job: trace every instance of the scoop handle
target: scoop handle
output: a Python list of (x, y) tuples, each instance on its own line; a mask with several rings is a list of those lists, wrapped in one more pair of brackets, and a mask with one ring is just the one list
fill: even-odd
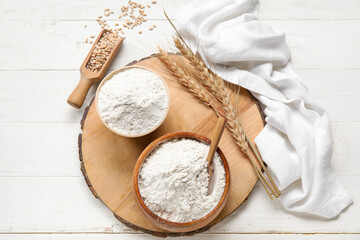
[(81, 108), (83, 104), (87, 94), (89, 90), (94, 83), (94, 81), (92, 81), (85, 77), (81, 74), (81, 77), (79, 82), (76, 87), (72, 92), (68, 98), (67, 100), (68, 104), (75, 108)]
[(211, 141), (211, 143), (207, 158), (207, 164), (208, 162), (207, 168), (209, 176), (208, 189), (207, 195), (211, 194), (214, 182), (213, 179), (213, 171), (214, 173), (213, 161), (214, 155), (219, 143), (224, 130), (226, 125), (226, 119), (222, 117), (219, 117), (217, 121), (213, 131), (213, 135)]
[(219, 143), (224, 130), (226, 125), (226, 119), (222, 117), (219, 117), (217, 121), (213, 131), (213, 135), (211, 141), (211, 143), (207, 158), (208, 166), (211, 165), (215, 152)]

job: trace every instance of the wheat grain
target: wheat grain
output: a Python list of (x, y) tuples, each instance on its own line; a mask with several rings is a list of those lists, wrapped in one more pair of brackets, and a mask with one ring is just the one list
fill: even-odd
[[(95, 45), (94, 49), (85, 67), (94, 72), (99, 72), (105, 63), (118, 42), (122, 39), (120, 36), (113, 32), (106, 32), (101, 35), (101, 36), (99, 40)], [(92, 39), (96, 36), (91, 36)], [(93, 40), (88, 42), (93, 43)]]

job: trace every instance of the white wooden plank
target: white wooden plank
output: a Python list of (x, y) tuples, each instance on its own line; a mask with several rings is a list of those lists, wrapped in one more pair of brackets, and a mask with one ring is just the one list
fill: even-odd
[[(83, 41), (91, 35), (97, 35), (101, 29), (96, 22), (80, 21), (22, 21), (16, 22), (0, 21), (0, 35), (7, 35), (6, 39), (0, 38), (0, 70), (8, 70), (15, 69), (20, 70), (24, 69), (37, 70), (46, 70), (50, 69), (63, 70), (78, 70), (91, 46)], [(125, 31), (126, 38), (113, 64), (111, 69), (115, 69), (128, 63), (129, 62), (154, 53), (157, 49), (157, 45), (163, 42), (167, 42), (171, 35), (171, 27), (169, 22), (153, 20), (146, 22), (137, 29), (133, 31)], [(156, 23), (157, 28), (152, 31), (147, 30)], [(143, 34), (138, 34), (138, 30), (144, 30)], [(83, 28), (84, 24), (88, 24), (88, 28)], [(115, 21), (110, 24), (114, 25)]]
[(31, 124), (18, 124), (0, 124), (0, 137), (1, 135), (0, 146), (0, 176), (49, 176), (53, 177), (58, 176), (82, 176), (80, 170), (80, 163), (78, 155), (78, 145), (77, 140), (80, 129), (80, 124), (75, 123), (67, 124), (39, 124), (35, 123)]
[[(359, 240), (360, 236), (357, 234), (289, 234), (225, 234), (227, 235), (219, 234), (199, 234), (189, 237), (183, 237), (180, 239), (207, 240), (215, 240), (227, 238), (225, 239), (229, 240), (296, 240)], [(62, 239), (73, 240), (112, 240), (116, 239), (129, 240), (146, 240), (155, 239), (152, 236), (143, 234), (0, 234), (0, 240), (58, 240)]]
[(16, 72), (0, 71), (0, 107), (2, 110), (0, 113), (0, 122), (56, 122), (62, 122), (79, 123), (85, 107), (88, 105), (91, 99), (95, 94), (95, 86), (89, 91), (88, 96), (81, 110), (73, 108), (65, 102), (66, 100), (78, 82), (80, 77), (79, 71), (24, 71)]
[(260, 0), (260, 8), (259, 12), (260, 16), (260, 19), (360, 19), (360, 1), (356, 0), (345, 0), (341, 1), (333, 0), (320, 0), (316, 1), (308, 0), (294, 0), (290, 1), (286, 0)]
[(307, 86), (311, 93), (321, 105), (328, 113), (331, 121), (359, 121), (360, 117), (360, 108), (357, 106), (360, 101), (360, 70), (332, 71), (304, 70), (297, 71), (298, 75), (302, 77), (305, 84)]
[(268, 23), (277, 31), (286, 33), (286, 40), (290, 48), (292, 55), (292, 62), (295, 69), (317, 69), (328, 70), (351, 69), (359, 69), (360, 65), (360, 35), (359, 21), (345, 21), (319, 20), (315, 21), (311, 20), (303, 21), (283, 21), (269, 20)]
[(345, 123), (338, 123), (332, 123), (333, 140), (334, 144), (332, 166), (334, 170), (337, 175), (342, 175), (346, 176), (355, 175), (360, 176), (360, 161), (358, 161), (359, 156), (360, 152), (359, 148), (360, 138), (360, 125), (349, 122)]
[[(0, 176), (12, 176), (14, 177), (31, 176), (35, 177), (40, 176), (75, 176), (82, 177), (81, 173), (79, 169), (80, 165), (78, 156), (77, 137), (80, 130), (80, 125), (76, 123), (0, 123), (0, 137), (1, 135), (0, 146)], [(338, 122), (332, 124), (334, 140), (334, 146), (332, 162), (332, 167), (337, 175), (346, 176), (360, 176), (360, 162), (356, 160), (360, 154), (360, 150), (358, 144), (360, 141), (360, 123), (348, 122)]]
[[(24, 178), (14, 177), (0, 177), (1, 200), (0, 209), (1, 214), (0, 223), (0, 233), (56, 233), (69, 232), (85, 233), (92, 232), (96, 233), (133, 232), (113, 218), (110, 211), (105, 208), (100, 201), (93, 197), (81, 177), (28, 177)], [(358, 223), (358, 219), (360, 212), (360, 176), (348, 177), (343, 176), (338, 178), (354, 198), (355, 203), (336, 219), (332, 220), (324, 220), (316, 217), (293, 215), (285, 212), (277, 201), (271, 202), (259, 183), (257, 184), (247, 201), (237, 210), (222, 222), (211, 228), (210, 233), (340, 233), (360, 233), (360, 227)]]
[[(110, 8), (117, 13), (120, 11), (120, 6), (128, 2), (125, 0), (109, 0), (100, 2), (93, 0), (83, 0), (79, 1), (63, 0), (56, 0), (48, 1), (44, 0), (28, 1), (15, 0), (11, 1), (6, 1), (1, 1), (0, 20), (91, 20), (102, 14), (104, 8)], [(260, 18), (263, 19), (359, 19), (360, 13), (360, 4), (358, 0), (345, 0), (341, 1), (335, 0), (320, 0), (316, 1), (306, 0), (294, 0), (290, 1), (284, 0), (262, 0), (260, 3)], [(169, 16), (176, 17), (182, 0), (158, 0), (156, 5), (149, 4), (153, 7), (147, 11), (148, 19), (158, 18), (165, 19), (161, 8), (165, 8)], [(148, 3), (152, 0), (141, 1), (142, 2)], [(111, 20), (115, 17), (109, 17)]]
[[(100, 29), (96, 22), (78, 21), (0, 21), (0, 35), (8, 37), (0, 39), (0, 70), (12, 70), (35, 69), (42, 70), (46, 69), (69, 70), (74, 70), (79, 68), (91, 45), (84, 43), (85, 38), (98, 33)], [(360, 69), (360, 32), (359, 28), (360, 20), (322, 21), (303, 21), (299, 20), (289, 21), (270, 20), (269, 23), (278, 31), (283, 31), (287, 33), (287, 39), (293, 54), (293, 62), (295, 69), (325, 69), (329, 70), (350, 69)], [(167, 21), (159, 21), (151, 20), (138, 28), (145, 31), (140, 35), (135, 31), (130, 31), (112, 68), (122, 66), (130, 61), (150, 54), (156, 51), (157, 44), (166, 45), (171, 39), (172, 29)], [(147, 31), (147, 29), (155, 23), (158, 27), (153, 31)], [(83, 28), (84, 23), (88, 24), (88, 28)]]
[[(80, 121), (84, 108), (80, 110), (73, 109), (65, 102), (68, 96), (77, 83), (80, 75), (76, 69), (75, 71), (0, 71), (0, 110), (0, 122), (62, 122), (77, 123)], [(358, 70), (334, 71), (304, 70), (297, 71), (308, 87), (310, 91), (322, 106), (327, 110), (332, 121), (360, 121), (360, 109), (357, 105), (360, 101), (360, 69)], [(90, 99), (94, 96), (96, 87), (94, 87), (89, 93), (84, 106), (87, 106)]]
[[(1, 0), (0, 3), (1, 7), (0, 12), (0, 20), (46, 20), (91, 20), (95, 21), (98, 16), (101, 15), (107, 19), (118, 19), (119, 14), (121, 14), (121, 5), (128, 5), (128, 0), (109, 0), (105, 1), (89, 0), (79, 0), (75, 1), (67, 0), (53, 0), (49, 1), (45, 0), (25, 1), (19, 0), (9, 1)], [(177, 11), (182, 1), (183, 0), (156, 0), (157, 4), (152, 4), (152, 0), (135, 0), (135, 2), (146, 5), (150, 5), (150, 9), (146, 7), (144, 10), (147, 15), (146, 19), (165, 19), (163, 12), (163, 7), (167, 12), (172, 18), (177, 15)], [(106, 8), (110, 8), (115, 13), (107, 18), (103, 15)]]

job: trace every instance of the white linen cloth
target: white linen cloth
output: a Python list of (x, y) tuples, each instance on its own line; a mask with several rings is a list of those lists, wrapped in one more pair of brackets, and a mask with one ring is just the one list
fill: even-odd
[(180, 10), (178, 26), (180, 33), (194, 51), (200, 55), (211, 69), (226, 80), (239, 85), (249, 90), (262, 104), (266, 119), (266, 126), (256, 138), (256, 144), (273, 177), (282, 193), (280, 200), (286, 209), (297, 212), (305, 212), (328, 218), (335, 217), (345, 208), (352, 203), (352, 199), (336, 179), (330, 165), (332, 154), (332, 138), (328, 116), (311, 95), (300, 79), (294, 72), (290, 64), (290, 52), (283, 33), (275, 33), (268, 24), (258, 20), (258, 0), (190, 0), (184, 2)]

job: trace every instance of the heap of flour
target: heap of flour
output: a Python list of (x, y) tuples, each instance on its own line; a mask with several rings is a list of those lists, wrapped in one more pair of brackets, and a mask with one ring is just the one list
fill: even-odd
[(162, 218), (175, 222), (189, 222), (200, 218), (208, 214), (218, 203), (224, 191), (225, 185), (225, 171), (218, 153), (214, 155), (214, 183), (212, 193), (207, 197), (209, 175), (207, 171), (207, 163), (206, 159), (209, 149), (209, 145), (192, 139), (184, 138), (165, 142), (160, 145), (150, 154), (141, 167), (139, 177), (139, 187), (140, 193), (145, 203), (150, 210)]
[(98, 111), (104, 121), (112, 128), (125, 135), (140, 135), (152, 130), (161, 123), (165, 116), (168, 106), (168, 98), (165, 85), (157, 75), (148, 70), (140, 68), (130, 68), (113, 75), (108, 81), (105, 81), (98, 94)]

